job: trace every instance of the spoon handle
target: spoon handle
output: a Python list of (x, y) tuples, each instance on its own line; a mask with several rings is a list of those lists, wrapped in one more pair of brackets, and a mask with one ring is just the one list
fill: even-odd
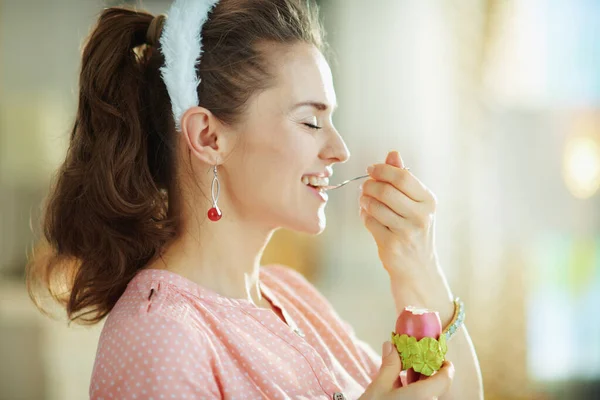
[(368, 175), (359, 176), (345, 181), (337, 185), (334, 185), (323, 187), (322, 190), (330, 190), (339, 188), (343, 186), (352, 181), (360, 179), (368, 178), (370, 175), (366, 174)]

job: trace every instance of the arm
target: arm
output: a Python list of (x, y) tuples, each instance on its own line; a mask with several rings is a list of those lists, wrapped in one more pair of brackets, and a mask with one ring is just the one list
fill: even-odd
[[(363, 183), (360, 200), (363, 223), (373, 236), (377, 245), (380, 259), (391, 280), (391, 288), (398, 314), (408, 305), (427, 308), (438, 311), (444, 327), (448, 324), (454, 312), (451, 293), (439, 263), (435, 247), (435, 217), (437, 202), (435, 195), (405, 167), (400, 155), (396, 152), (390, 152), (384, 164), (375, 164), (367, 169), (371, 178)], [(453, 362), (456, 370), (456, 378), (445, 399), (482, 399), (482, 383), (477, 359), (466, 329), (462, 327), (448, 344), (447, 358)]]

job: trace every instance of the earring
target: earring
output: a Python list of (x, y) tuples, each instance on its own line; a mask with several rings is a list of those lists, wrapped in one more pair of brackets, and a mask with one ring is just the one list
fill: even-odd
[[(215, 222), (221, 219), (222, 215), (221, 211), (218, 207), (217, 203), (220, 191), (220, 184), (217, 175), (217, 165), (215, 165), (213, 169), (214, 173), (214, 177), (211, 186), (211, 194), (213, 202), (213, 206), (208, 212), (208, 217), (211, 221)], [(215, 192), (215, 187), (216, 189), (216, 195)]]

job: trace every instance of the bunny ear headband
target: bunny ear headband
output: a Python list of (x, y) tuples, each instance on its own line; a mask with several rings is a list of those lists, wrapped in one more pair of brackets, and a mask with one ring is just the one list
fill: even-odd
[(208, 17), (209, 13), (219, 0), (175, 0), (171, 6), (159, 40), (162, 52), (165, 59), (165, 65), (160, 68), (162, 78), (165, 83), (171, 101), (174, 120), (177, 132), (181, 130), (181, 117), (186, 110), (199, 104), (197, 88), (200, 83), (196, 68), (200, 61), (202, 53), (202, 39), (201, 34), (202, 28)]

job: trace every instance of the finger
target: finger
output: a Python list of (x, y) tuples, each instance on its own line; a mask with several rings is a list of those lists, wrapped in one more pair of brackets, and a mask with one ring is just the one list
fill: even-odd
[(430, 190), (416, 178), (410, 171), (387, 164), (374, 164), (368, 171), (369, 174), (373, 179), (390, 183), (399, 190), (415, 201), (420, 202), (424, 202), (430, 199)]
[(389, 389), (398, 377), (402, 369), (402, 363), (398, 352), (395, 347), (392, 343), (388, 341), (384, 346), (384, 350), (387, 350), (386, 347), (391, 347), (391, 349), (387, 354), (382, 352), (382, 364), (378, 375), (376, 379), (382, 383), (385, 387)]
[(386, 341), (383, 346), (382, 353), (382, 361), (380, 369), (367, 388), (366, 394), (365, 398), (374, 399), (378, 399), (382, 398), (382, 395), (390, 392), (397, 379), (402, 367), (401, 359), (394, 345), (390, 341)]
[(387, 236), (391, 234), (390, 230), (367, 212), (367, 211), (362, 208), (360, 210), (360, 215), (367, 230), (371, 233), (377, 243), (383, 243), (387, 240)]
[(362, 209), (366, 211), (367, 214), (374, 218), (382, 225), (394, 232), (401, 232), (409, 229), (413, 229), (412, 223), (408, 220), (400, 215), (399, 215), (392, 210), (385, 204), (370, 196), (362, 195), (360, 198), (360, 204)]
[(444, 395), (450, 389), (454, 376), (454, 368), (453, 364), (446, 360), (438, 372), (425, 380), (420, 380), (409, 385), (406, 388), (398, 389), (403, 391), (400, 393), (408, 398), (425, 398), (438, 397)]
[(413, 219), (417, 217), (422, 208), (422, 203), (416, 202), (392, 185), (390, 183), (369, 179), (362, 184), (361, 188), (363, 194), (373, 197), (386, 205), (397, 214), (408, 219)]
[(390, 151), (387, 156), (385, 163), (399, 168), (404, 168), (404, 163), (400, 155), (397, 151)]

